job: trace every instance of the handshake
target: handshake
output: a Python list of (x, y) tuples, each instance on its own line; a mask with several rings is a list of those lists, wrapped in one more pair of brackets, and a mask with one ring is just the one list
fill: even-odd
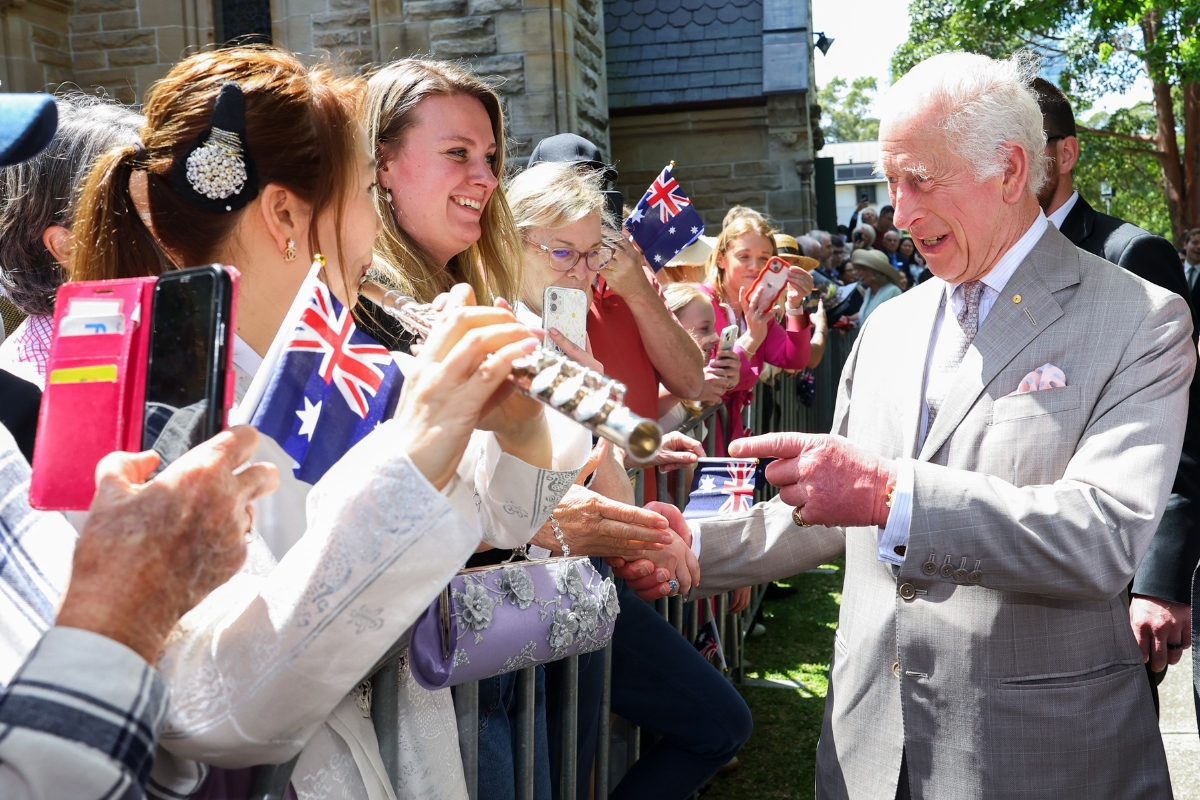
[[(779, 433), (736, 440), (728, 446), (731, 457), (771, 457), (777, 459), (766, 467), (765, 477), (780, 490), (780, 500), (795, 509), (797, 524), (840, 527), (885, 526), (889, 518), (888, 493), (896, 483), (896, 464), (880, 458), (839, 436), (792, 433)], [(650, 502), (640, 513), (653, 513), (671, 533), (671, 542), (662, 549), (648, 550), (635, 556), (625, 555), (606, 558), (618, 576), (643, 599), (651, 600), (677, 593), (687, 594), (699, 586), (700, 574), (698, 560), (692, 551), (692, 532), (679, 509), (662, 502)]]

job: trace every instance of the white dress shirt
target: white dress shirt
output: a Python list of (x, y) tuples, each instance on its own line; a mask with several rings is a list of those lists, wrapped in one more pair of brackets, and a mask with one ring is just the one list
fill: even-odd
[[(887, 525), (879, 530), (878, 556), (880, 560), (898, 566), (902, 564), (910, 533), (913, 484), (913, 458), (897, 460), (897, 481)], [(985, 335), (984, 326), (986, 317), (995, 304), (1008, 281), (1044, 234), (1049, 223), (1045, 215), (1040, 212), (1024, 235), (1002, 256), (991, 270), (981, 278), (986, 287), (980, 300), (978, 336)], [(925, 394), (929, 393), (930, 383), (934, 381), (955, 381), (954, 373), (942, 374), (931, 366), (949, 357), (946, 351), (959, 345), (956, 336), (941, 338), (940, 333), (945, 327), (958, 325), (957, 317), (965, 302), (964, 291), (961, 284), (945, 284), (947, 296), (942, 305), (942, 312), (935, 321), (925, 366)], [(929, 426), (928, 407), (923, 394), (921, 401), (921, 419), (917, 450), (923, 445)], [(938, 396), (945, 397), (948, 392), (942, 390)], [(1067, 203), (1072, 206), (1077, 194)]]
[(1063, 223), (1079, 199), (1079, 195), (1076, 190), (1070, 196), (1064, 204), (1053, 212), (1047, 217), (1048, 221), (1055, 226), (1056, 229), (1060, 229)]

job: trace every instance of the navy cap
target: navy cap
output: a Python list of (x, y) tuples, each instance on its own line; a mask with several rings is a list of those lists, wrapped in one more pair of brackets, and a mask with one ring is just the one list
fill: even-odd
[(44, 93), (26, 94), (0, 93), (0, 167), (10, 166), (27, 160), (36, 155), (48, 145), (57, 130), (58, 112), (53, 96)]
[(572, 133), (564, 133), (545, 138), (534, 147), (528, 162), (530, 167), (542, 162), (555, 162), (585, 165), (602, 172), (604, 180), (616, 182), (618, 176), (617, 171), (611, 166), (603, 163), (601, 150), (591, 141)]

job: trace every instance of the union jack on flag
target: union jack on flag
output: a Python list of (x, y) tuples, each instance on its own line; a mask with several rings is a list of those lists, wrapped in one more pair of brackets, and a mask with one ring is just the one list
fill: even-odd
[(686, 519), (699, 519), (724, 514), (748, 511), (752, 505), (759, 460), (755, 459), (711, 458), (701, 458), (696, 468), (688, 501), (683, 513)]
[(716, 609), (714, 598), (708, 598), (707, 602), (709, 606), (711, 618), (699, 627), (693, 645), (704, 658), (711, 662), (714, 656), (719, 660), (717, 662), (722, 670), (728, 669), (722, 646), (716, 621)]
[(671, 167), (667, 165), (652, 183), (623, 225), (643, 253), (647, 261), (656, 272), (704, 233), (703, 221), (689, 199), (671, 173)]
[(261, 370), (271, 370), (268, 384), (250, 419), (250, 424), (272, 438), (295, 460), (293, 472), (299, 480), (314, 484), (345, 453), (395, 411), (403, 378), (390, 352), (356, 326), (349, 308), (345, 308), (313, 272), (302, 288)]

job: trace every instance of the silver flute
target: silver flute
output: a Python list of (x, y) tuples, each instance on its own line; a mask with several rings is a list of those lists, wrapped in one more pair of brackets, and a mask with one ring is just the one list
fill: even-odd
[[(510, 379), (519, 391), (559, 412), (620, 447), (635, 461), (646, 462), (658, 451), (663, 434), (656, 421), (637, 416), (624, 405), (625, 385), (544, 346), (540, 346), (533, 352), (514, 361)], [(369, 280), (364, 280), (359, 288), (361, 296), (377, 305), (415, 335), (425, 339), (433, 326), (436, 313), (432, 308), (394, 290), (389, 290)]]

